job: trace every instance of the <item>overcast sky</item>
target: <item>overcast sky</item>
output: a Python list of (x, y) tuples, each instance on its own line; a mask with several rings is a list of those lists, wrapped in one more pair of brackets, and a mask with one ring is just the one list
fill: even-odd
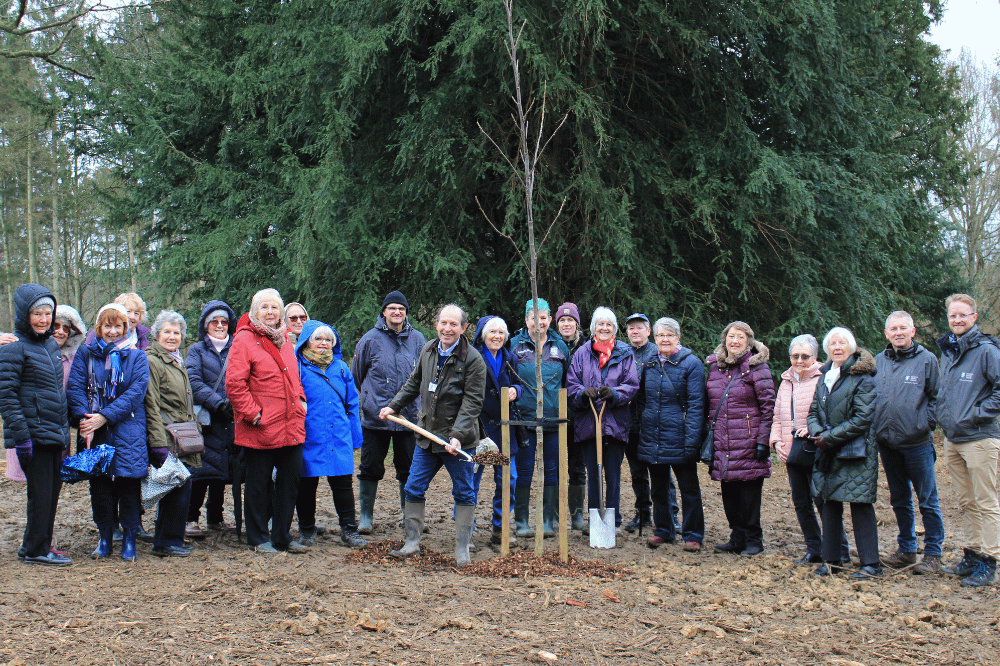
[(950, 50), (949, 59), (957, 60), (962, 47), (968, 47), (979, 61), (995, 61), (1000, 49), (1000, 0), (946, 0), (942, 24), (932, 27), (930, 39), (944, 50)]

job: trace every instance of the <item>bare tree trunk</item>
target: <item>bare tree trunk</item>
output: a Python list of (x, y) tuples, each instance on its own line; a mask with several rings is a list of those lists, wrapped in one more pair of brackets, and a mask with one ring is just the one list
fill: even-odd
[(61, 303), (63, 299), (63, 295), (60, 291), (60, 239), (58, 213), (58, 206), (59, 202), (58, 195), (59, 182), (58, 173), (58, 165), (55, 164), (52, 188), (52, 222), (51, 239), (52, 261), (51, 289)]
[(137, 225), (131, 225), (127, 229), (128, 268), (130, 275), (130, 291), (134, 293), (138, 292), (137, 281), (137, 272), (135, 254), (135, 248), (134, 244), (137, 237)]
[[(32, 168), (32, 150), (30, 133), (27, 140), (26, 179), (26, 198), (25, 213), (27, 230), (28, 272), (28, 281), (32, 283), (37, 283), (36, 264), (36, 251), (34, 239), (34, 214), (32, 202), (32, 191), (33, 187)], [(29, 127), (31, 119), (29, 113)]]
[(14, 282), (10, 259), (10, 251), (12, 247), (11, 240), (8, 233), (6, 217), (6, 202), (0, 197), (0, 232), (2, 236), (4, 248), (3, 256), (4, 268), (6, 279), (4, 280), (8, 315), (11, 329), (13, 329), (14, 317), (13, 296), (12, 283)]

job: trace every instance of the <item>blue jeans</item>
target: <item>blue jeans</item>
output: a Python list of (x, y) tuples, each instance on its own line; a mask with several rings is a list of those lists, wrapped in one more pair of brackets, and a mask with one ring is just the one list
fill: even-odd
[(941, 556), (944, 533), (943, 522), (939, 504), (934, 467), (936, 453), (932, 441), (918, 447), (898, 450), (879, 445), (880, 452), (890, 494), (890, 501), (897, 519), (898, 529), (897, 543), (900, 552), (917, 553), (917, 543), (912, 495), (916, 494), (925, 530), (924, 541), (924, 555)]
[(683, 509), (682, 535), (685, 542), (703, 542), (705, 528), (704, 513), (696, 463), (678, 464), (648, 465), (651, 485), (654, 529), (654, 534), (671, 543), (676, 539), (673, 509), (670, 492), (673, 488), (671, 481), (671, 468), (676, 477), (678, 488), (681, 494)]
[[(493, 466), (493, 473), (495, 488), (495, 492), (492, 502), (493, 508), (492, 521), (492, 528), (497, 531), (502, 529), (503, 466)], [(510, 505), (513, 508), (515, 502), (514, 497), (514, 490), (516, 486), (517, 476), (517, 470), (515, 465), (511, 465), (510, 470), (511, 474), (509, 491), (511, 496)], [(476, 497), (478, 502), (481, 480), (485, 470), (486, 466), (477, 465), (477, 470), (474, 474), (474, 485)]]
[(605, 436), (602, 441), (603, 449), (603, 464), (604, 480), (599, 477), (597, 463), (596, 439), (585, 440), (576, 444), (583, 450), (588, 472), (588, 508), (599, 508), (600, 483), (605, 483), (605, 507), (615, 509), (615, 527), (621, 526), (622, 518), (620, 510), (620, 491), (621, 469), (624, 458), (626, 443), (615, 438)]
[(153, 540), (153, 547), (184, 547), (185, 525), (189, 509), (192, 490), (192, 480), (189, 476), (180, 486), (174, 488), (159, 500)]
[(461, 455), (454, 456), (446, 452), (434, 453), (417, 445), (414, 454), (405, 488), (405, 497), (407, 502), (424, 502), (426, 493), (431, 481), (443, 465), (448, 471), (453, 483), (452, 494), (457, 505), (475, 505), (477, 500), (473, 482), (474, 464), (470, 463)]
[[(517, 476), (517, 487), (522, 488), (530, 487), (533, 477), (537, 444), (535, 429), (528, 429), (526, 441), (520, 442), (516, 456)], [(558, 458), (559, 452), (558, 431), (544, 431), (543, 440), (544, 486), (558, 486)]]

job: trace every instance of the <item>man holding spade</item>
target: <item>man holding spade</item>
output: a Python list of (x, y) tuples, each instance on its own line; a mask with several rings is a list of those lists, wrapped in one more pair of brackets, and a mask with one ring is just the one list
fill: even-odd
[(456, 561), (459, 566), (470, 564), (469, 547), (472, 535), (476, 497), (473, 485), (474, 465), (458, 454), (463, 449), (474, 451), (479, 441), (478, 418), (483, 404), (487, 374), (487, 367), (481, 355), (463, 336), (468, 326), (467, 314), (459, 305), (450, 304), (443, 307), (437, 317), (436, 329), (438, 337), (423, 347), (414, 371), (389, 405), (380, 411), (379, 418), (386, 420), (391, 415), (397, 414), (419, 396), (422, 402), (421, 419), (417, 424), (437, 437), (438, 442), (419, 435), (405, 490), (404, 524), (406, 541), (402, 548), (391, 552), (394, 557), (405, 558), (419, 553), (425, 513), (425, 493), (436, 473), (444, 466), (452, 478), (454, 499), (456, 504)]

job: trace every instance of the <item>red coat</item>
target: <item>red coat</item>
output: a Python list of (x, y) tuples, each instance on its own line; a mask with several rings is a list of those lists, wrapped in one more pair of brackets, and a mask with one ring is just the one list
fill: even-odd
[[(227, 397), (231, 401), (234, 413), (236, 445), (257, 449), (269, 449), (302, 444), (305, 438), (305, 410), (302, 406), (305, 396), (301, 385), (293, 344), (287, 340), (277, 352), (284, 363), (281, 368), (267, 348), (275, 349), (273, 343), (250, 324), (248, 314), (243, 314), (239, 321), (229, 353), (225, 384)], [(251, 424), (258, 414), (263, 414), (258, 427)]]

